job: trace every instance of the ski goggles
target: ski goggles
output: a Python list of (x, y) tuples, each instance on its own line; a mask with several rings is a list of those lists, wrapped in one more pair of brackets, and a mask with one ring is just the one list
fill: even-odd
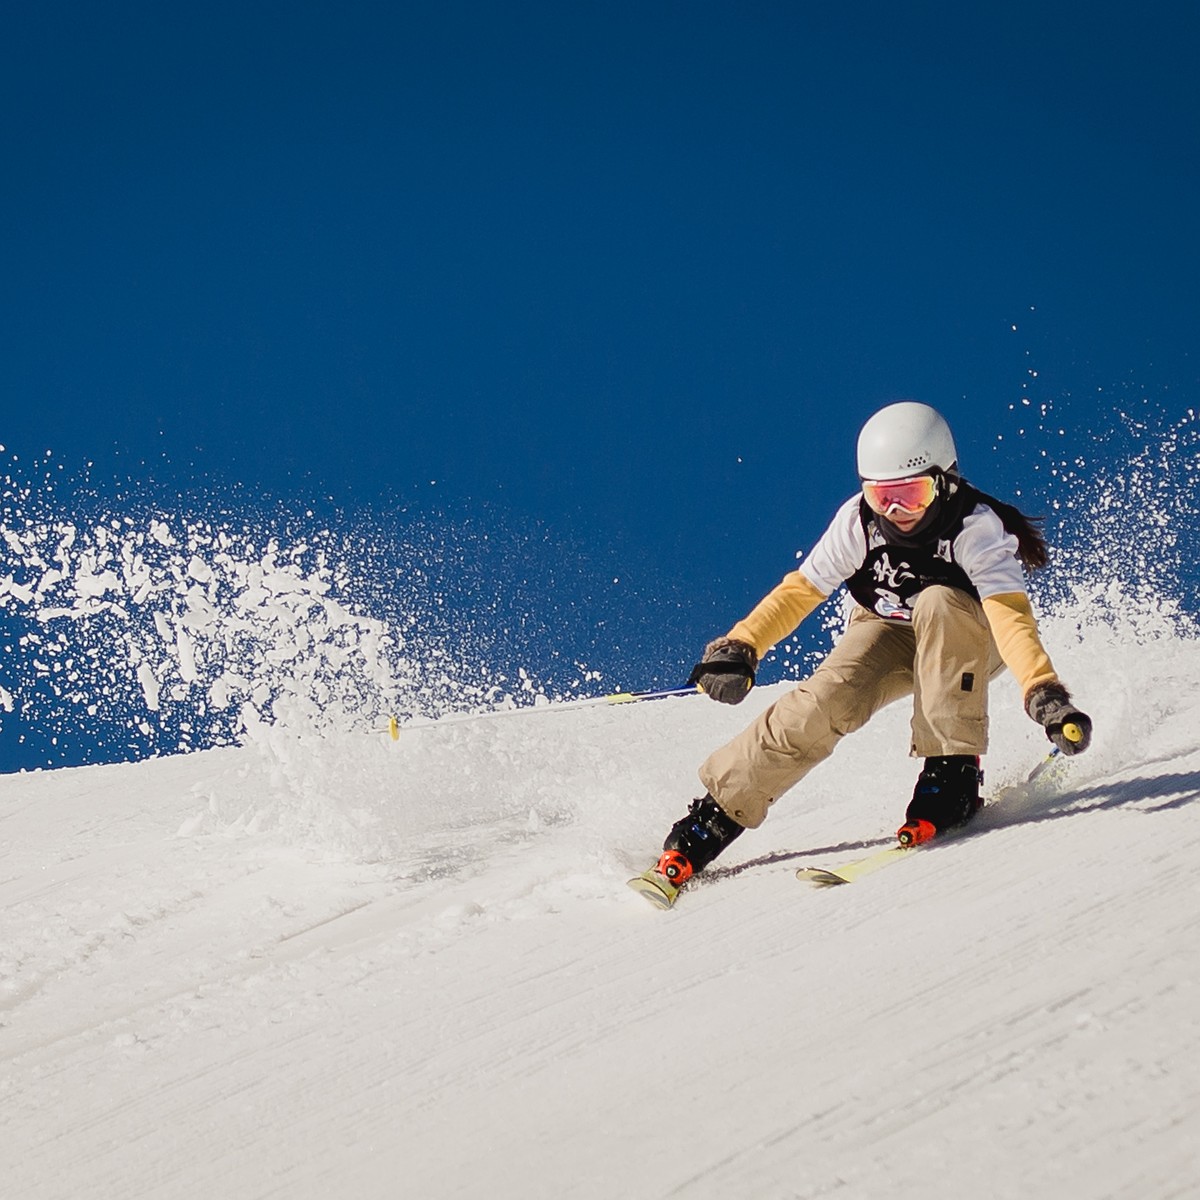
[(897, 509), (909, 514), (916, 514), (930, 507), (937, 495), (937, 482), (936, 477), (927, 474), (901, 479), (881, 481), (862, 480), (862, 493), (869, 507), (878, 514), (885, 515)]

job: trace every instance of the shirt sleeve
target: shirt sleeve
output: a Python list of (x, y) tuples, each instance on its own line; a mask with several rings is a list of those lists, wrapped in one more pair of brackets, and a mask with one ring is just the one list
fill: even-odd
[(1023, 593), (990, 595), (983, 600), (983, 609), (1001, 657), (1020, 686), (1023, 696), (1027, 696), (1032, 689), (1045, 683), (1058, 681), (1058, 676), (1042, 643), (1028, 597)]
[(1032, 687), (1058, 679), (1053, 665), (1042, 643), (1027, 592), (1024, 572), (1019, 559), (1017, 537), (1006, 530), (998, 515), (986, 505), (980, 505), (966, 520), (955, 546), (955, 555), (979, 593), (985, 615), (1002, 658), (1026, 695)]
[(828, 528), (796, 570), (791, 572), (743, 619), (730, 630), (728, 636), (752, 645), (761, 658), (769, 648), (787, 636), (857, 569), (865, 555), (865, 540), (861, 535), (858, 519), (858, 499), (854, 496), (840, 508)]
[(999, 517), (991, 508), (981, 504), (966, 519), (954, 546), (955, 559), (967, 574), (982, 600), (992, 596), (1026, 592), (1025, 575), (1019, 559), (1017, 538), (1005, 529)]
[(827, 598), (804, 574), (797, 570), (790, 573), (744, 618), (731, 629), (728, 636), (753, 646), (760, 659), (768, 649), (790, 634), (799, 624)]
[(810, 552), (801, 562), (798, 568), (826, 597), (838, 589), (862, 564), (866, 557), (867, 547), (859, 516), (859, 497), (855, 494), (840, 507), (827, 529)]

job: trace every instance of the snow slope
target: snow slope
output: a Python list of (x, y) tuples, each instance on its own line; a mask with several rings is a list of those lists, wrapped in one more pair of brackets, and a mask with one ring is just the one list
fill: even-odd
[(400, 739), (255, 726), (246, 745), (141, 763), (5, 777), (0, 783), (0, 1193), (7, 1198), (522, 1197), (1182, 1197), (1200, 1194), (1200, 647), (1186, 621), (1119, 603), (1109, 621), (1052, 620), (1045, 630), (1057, 664), (1097, 723), (1094, 749), (1028, 789), (1017, 786), (1047, 746), (1004, 680), (994, 685), (989, 790), (1004, 796), (980, 816), (977, 835), (925, 851), (849, 888), (818, 892), (794, 879), (797, 865), (835, 862), (889, 838), (918, 769), (906, 756), (906, 706), (895, 705), (843, 746), (667, 914), (623, 888), (694, 794), (697, 761), (779, 691), (762, 688), (737, 710), (690, 698), (615, 708), (553, 708), (408, 730)]

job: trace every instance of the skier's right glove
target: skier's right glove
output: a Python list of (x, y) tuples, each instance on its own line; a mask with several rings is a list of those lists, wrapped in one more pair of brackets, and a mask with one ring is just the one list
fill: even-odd
[(713, 699), (725, 704), (736, 704), (743, 700), (754, 684), (759, 655), (753, 647), (739, 640), (723, 637), (710, 642), (705, 649), (703, 660), (694, 667), (688, 681), (689, 685), (696, 685)]
[(1034, 687), (1025, 698), (1025, 707), (1028, 715), (1044, 727), (1049, 740), (1065, 755), (1074, 755), (1087, 749), (1091, 741), (1092, 723), (1090, 718), (1075, 707), (1066, 688), (1060, 682), (1049, 682)]

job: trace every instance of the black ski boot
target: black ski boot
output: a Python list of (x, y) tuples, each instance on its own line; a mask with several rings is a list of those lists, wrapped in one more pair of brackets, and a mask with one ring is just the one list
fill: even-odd
[(628, 885), (657, 907), (671, 908), (687, 880), (714, 860), (730, 842), (742, 833), (744, 828), (726, 814), (711, 796), (707, 795), (692, 802), (687, 815), (673, 825), (664, 843), (664, 851), (655, 865), (629, 881)]
[(707, 794), (702, 798), (692, 801), (687, 815), (673, 825), (664, 843), (664, 852), (654, 869), (677, 887), (711, 863), (745, 829), (724, 812), (712, 797)]
[(979, 792), (983, 777), (979, 757), (967, 755), (927, 757), (907, 810), (905, 823), (897, 833), (901, 845), (912, 846), (929, 840), (942, 831), (967, 824), (984, 804)]

